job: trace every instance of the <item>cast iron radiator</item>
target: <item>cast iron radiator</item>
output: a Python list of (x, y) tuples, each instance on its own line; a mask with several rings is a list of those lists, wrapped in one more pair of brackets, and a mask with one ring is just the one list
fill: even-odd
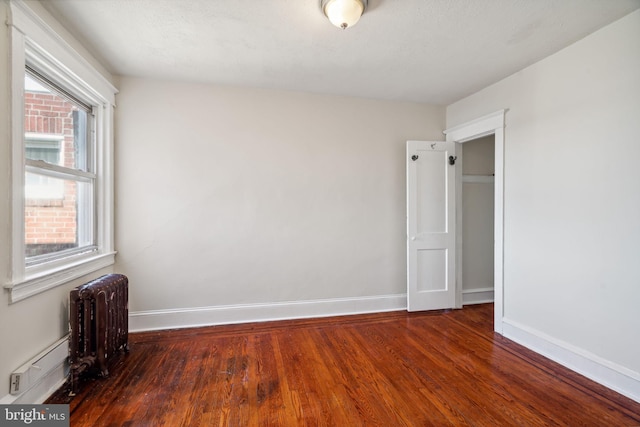
[(76, 394), (80, 374), (86, 371), (96, 372), (105, 377), (109, 375), (107, 365), (108, 359), (122, 349), (128, 353), (128, 278), (121, 274), (108, 274), (71, 290), (70, 295), (70, 358), (71, 393)]

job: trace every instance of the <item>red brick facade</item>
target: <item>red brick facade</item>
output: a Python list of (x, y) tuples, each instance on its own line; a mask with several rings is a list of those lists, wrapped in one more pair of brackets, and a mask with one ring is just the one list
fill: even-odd
[[(62, 197), (48, 198), (35, 198), (27, 191), (25, 203), (25, 241), (27, 248), (27, 255), (34, 255), (42, 252), (46, 253), (76, 245), (76, 223), (77, 219), (76, 198), (76, 183), (72, 181), (65, 181)], [(75, 158), (73, 119), (73, 110), (77, 109), (74, 105), (63, 98), (52, 93), (33, 92), (25, 91), (24, 102), (25, 106), (25, 133), (56, 135), (63, 137), (60, 143), (60, 152), (61, 166), (74, 167)], [(46, 250), (38, 249), (44, 246), (50, 247)]]

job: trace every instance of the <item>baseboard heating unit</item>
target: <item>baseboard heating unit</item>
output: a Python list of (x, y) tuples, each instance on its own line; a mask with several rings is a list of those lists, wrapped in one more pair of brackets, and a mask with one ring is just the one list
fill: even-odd
[(68, 355), (68, 335), (59, 340), (16, 370), (11, 374), (10, 381), (10, 393), (15, 396), (25, 393), (37, 386), (42, 380), (54, 371), (58, 369), (63, 369)]

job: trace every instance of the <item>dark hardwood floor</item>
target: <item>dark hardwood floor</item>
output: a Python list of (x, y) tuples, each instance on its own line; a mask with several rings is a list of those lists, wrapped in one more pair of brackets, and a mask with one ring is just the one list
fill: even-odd
[(130, 334), (131, 353), (115, 358), (109, 379), (84, 379), (77, 397), (68, 398), (68, 385), (49, 398), (49, 403), (70, 403), (71, 426), (446, 426), (640, 426), (640, 405), (492, 332), (493, 305), (487, 304), (451, 311), (423, 313), (398, 312), (319, 319), (236, 325)]

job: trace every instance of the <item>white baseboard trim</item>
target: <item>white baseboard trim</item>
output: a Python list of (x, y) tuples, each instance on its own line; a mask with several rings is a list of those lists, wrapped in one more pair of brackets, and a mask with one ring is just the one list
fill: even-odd
[(179, 309), (157, 310), (130, 312), (129, 317), (129, 331), (134, 332), (229, 324), (323, 317), (381, 312), (406, 310), (407, 305), (406, 294), (398, 294), (367, 297), (360, 297), (284, 302), (204, 307)]
[(462, 290), (462, 297), (463, 305), (467, 305), (489, 303), (494, 302), (494, 287), (487, 287), (483, 288), (470, 289)]
[(506, 318), (503, 318), (503, 335), (508, 338), (560, 364), (635, 401), (640, 402), (640, 373), (636, 372), (593, 354), (587, 351)]

